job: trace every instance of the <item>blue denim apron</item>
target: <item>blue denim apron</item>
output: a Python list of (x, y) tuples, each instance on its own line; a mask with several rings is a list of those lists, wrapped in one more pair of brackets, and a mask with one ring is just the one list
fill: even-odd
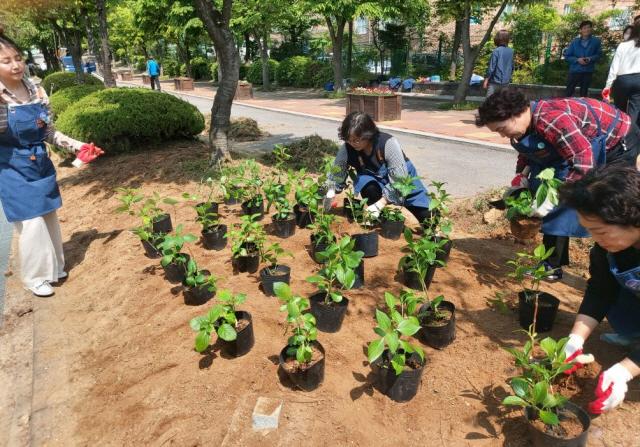
[[(356, 156), (361, 160), (357, 163), (350, 163), (357, 173), (357, 176), (354, 182), (354, 190), (357, 195), (369, 182), (374, 181), (379, 184), (382, 189), (390, 183), (389, 172), (384, 157), (379, 156), (381, 150), (383, 154), (385, 142), (392, 136), (380, 132), (379, 136), (374, 142), (373, 149), (371, 157), (378, 157), (379, 166), (376, 171), (368, 167), (360, 158), (360, 153)], [(415, 188), (405, 199), (401, 205), (425, 208), (429, 208), (430, 199), (426, 189), (421, 180), (416, 178), (413, 182)], [(412, 177), (417, 177), (417, 172), (412, 162), (405, 157), (408, 175)], [(347, 150), (356, 151), (347, 145)]]
[[(570, 170), (570, 163), (559, 154), (556, 148), (534, 131), (518, 141), (511, 140), (511, 144), (518, 152), (526, 157), (530, 168), (529, 179), (529, 187), (533, 195), (541, 183), (536, 177), (541, 171), (547, 168), (554, 168), (556, 178), (564, 181)], [(580, 225), (576, 211), (565, 207), (559, 206), (544, 217), (541, 232), (546, 235), (577, 237), (589, 237), (588, 231)], [(620, 120), (620, 112), (616, 111), (616, 117), (606, 133), (602, 132), (600, 122), (593, 108), (587, 102), (579, 100), (585, 104), (596, 120), (598, 130), (595, 138), (590, 141), (595, 167), (601, 166), (606, 163), (606, 138)], [(533, 115), (538, 107), (539, 102), (532, 102), (531, 107)]]
[(47, 214), (61, 207), (62, 203), (53, 164), (48, 156), (44, 142), (46, 135), (46, 124), (42, 127), (38, 126), (39, 121), (46, 123), (48, 119), (48, 112), (45, 106), (39, 103), (32, 104), (8, 105), (8, 120), (6, 132), (0, 133), (0, 201), (8, 221), (13, 222), (26, 220)]
[(616, 302), (607, 315), (607, 318), (614, 331), (620, 335), (630, 337), (640, 337), (640, 265), (623, 272), (619, 272), (612, 254), (607, 254), (611, 272), (621, 287), (618, 297)]

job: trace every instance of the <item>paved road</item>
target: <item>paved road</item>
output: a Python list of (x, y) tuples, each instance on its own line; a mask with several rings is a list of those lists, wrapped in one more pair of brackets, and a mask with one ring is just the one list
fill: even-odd
[[(515, 151), (506, 151), (502, 148), (494, 150), (486, 147), (448, 141), (401, 132), (391, 132), (399, 139), (406, 155), (413, 161), (420, 175), (428, 181), (435, 180), (446, 182), (448, 191), (455, 197), (471, 196), (481, 191), (508, 184), (513, 175), (516, 157)], [(339, 123), (319, 118), (306, 117), (254, 108), (246, 105), (234, 104), (231, 116), (243, 116), (256, 119), (261, 127), (271, 134), (269, 143), (282, 142), (316, 133), (325, 138), (329, 138), (337, 141), (337, 129)], [(209, 112), (212, 104), (211, 100), (175, 93), (197, 107), (204, 113)]]

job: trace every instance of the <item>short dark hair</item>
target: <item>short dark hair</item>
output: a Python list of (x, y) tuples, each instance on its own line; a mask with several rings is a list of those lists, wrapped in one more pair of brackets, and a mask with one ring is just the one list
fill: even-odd
[(574, 209), (585, 215), (598, 217), (608, 224), (627, 226), (640, 227), (640, 172), (634, 167), (623, 165), (616, 164), (590, 170), (583, 178), (574, 182), (568, 182), (562, 185), (559, 191), (561, 204)]
[(6, 48), (13, 48), (18, 54), (22, 55), (22, 51), (21, 50), (14, 41), (4, 34), (4, 28), (1, 24), (0, 27), (0, 50)]
[(582, 20), (584, 21), (580, 22), (579, 29), (581, 29), (585, 26), (588, 26), (593, 27), (593, 25), (592, 21), (588, 20)]
[(640, 15), (638, 15), (634, 17), (634, 23), (636, 22), (640, 22)]
[(371, 141), (378, 135), (379, 131), (374, 121), (368, 114), (361, 112), (351, 112), (343, 121), (339, 129), (339, 138), (344, 141), (348, 140), (351, 134), (359, 138)]
[(510, 35), (508, 31), (504, 30), (499, 30), (496, 34), (494, 38), (494, 43), (496, 47), (503, 46), (507, 46), (509, 43), (510, 39)]
[(508, 87), (498, 91), (487, 98), (480, 106), (476, 115), (476, 126), (481, 127), (489, 123), (503, 121), (512, 117), (517, 116), (524, 112), (530, 104), (523, 93), (515, 87)]

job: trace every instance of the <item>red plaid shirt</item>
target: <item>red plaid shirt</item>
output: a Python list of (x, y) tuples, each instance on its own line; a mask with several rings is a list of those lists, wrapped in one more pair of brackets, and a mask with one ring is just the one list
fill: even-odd
[[(572, 165), (566, 180), (570, 181), (579, 179), (595, 166), (590, 141), (597, 136), (597, 121), (586, 105), (576, 99), (568, 98), (558, 99), (540, 100), (532, 118), (531, 128), (548, 142), (553, 145), (561, 156)], [(598, 100), (583, 98), (592, 108), (600, 121), (601, 130), (604, 134), (615, 119), (617, 109), (613, 106)], [(620, 117), (619, 121), (606, 138), (607, 152), (614, 148), (630, 130), (630, 117), (623, 112), (619, 112)], [(528, 163), (526, 156), (519, 154), (516, 168), (516, 172), (521, 172)]]

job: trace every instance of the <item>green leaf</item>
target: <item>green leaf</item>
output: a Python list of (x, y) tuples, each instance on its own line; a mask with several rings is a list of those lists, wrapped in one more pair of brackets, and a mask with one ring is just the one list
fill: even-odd
[(558, 425), (559, 421), (558, 416), (554, 413), (550, 411), (542, 410), (539, 411), (539, 416), (542, 421), (543, 422), (548, 425)]
[(202, 324), (203, 321), (207, 321), (206, 317), (199, 316), (194, 318), (190, 320), (190, 327), (195, 331), (200, 331)]
[(540, 382), (536, 383), (534, 387), (533, 394), (535, 401), (537, 405), (541, 404), (545, 401), (548, 391), (548, 384), (545, 380)]
[(544, 244), (539, 244), (534, 250), (534, 255), (536, 258), (540, 258), (544, 257), (545, 253), (545, 248)]
[(524, 398), (529, 390), (529, 385), (526, 380), (522, 378), (516, 377), (511, 380), (510, 384), (513, 390), (518, 397)]
[(547, 355), (549, 358), (553, 358), (556, 351), (556, 341), (550, 337), (548, 337), (540, 341), (540, 346)]
[(381, 356), (384, 351), (385, 344), (384, 343), (384, 339), (379, 339), (373, 341), (369, 343), (368, 348), (367, 354), (369, 363), (372, 363)]
[(376, 320), (378, 323), (379, 327), (385, 331), (385, 332), (389, 332), (391, 329), (391, 321), (387, 315), (383, 312), (378, 309), (376, 309)]
[(397, 301), (396, 297), (391, 293), (389, 292), (385, 292), (384, 295), (385, 301), (389, 309), (393, 309), (396, 305)]
[(421, 327), (416, 317), (411, 317), (405, 320), (404, 320), (398, 325), (397, 329), (402, 335), (409, 336), (413, 335), (419, 331)]
[(196, 336), (195, 341), (195, 348), (197, 352), (202, 352), (206, 350), (210, 343), (210, 335), (208, 332), (204, 331), (200, 331)]
[(517, 396), (508, 396), (503, 399), (502, 404), (505, 405), (516, 406), (520, 406), (524, 407), (528, 406), (528, 403), (521, 398)]
[(291, 299), (292, 295), (291, 292), (290, 287), (288, 284), (281, 282), (276, 282), (273, 286), (274, 291), (277, 297), (283, 301)]
[(224, 340), (227, 341), (231, 341), (236, 340), (237, 336), (236, 330), (230, 324), (226, 323), (225, 323), (219, 327), (217, 332), (219, 337)]
[(391, 353), (395, 353), (397, 351), (399, 344), (399, 339), (398, 335), (394, 332), (390, 332), (388, 333), (387, 333), (384, 339), (388, 346)]

